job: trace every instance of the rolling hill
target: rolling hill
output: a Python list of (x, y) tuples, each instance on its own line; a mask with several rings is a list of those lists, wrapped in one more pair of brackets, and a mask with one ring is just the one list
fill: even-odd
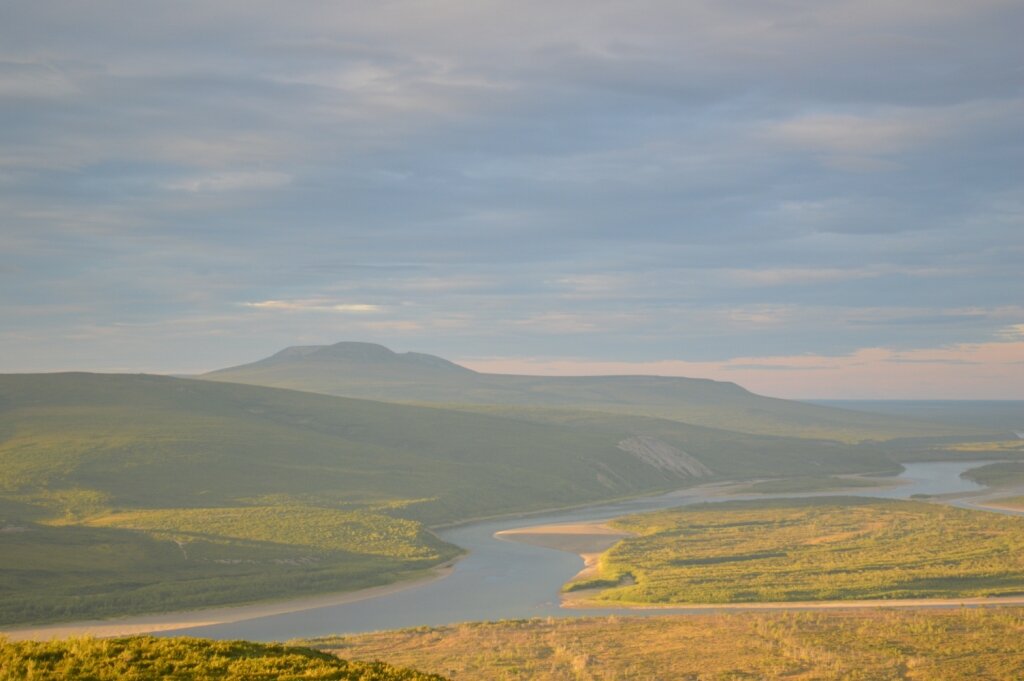
[(417, 353), (396, 353), (383, 346), (366, 343), (343, 342), (334, 345), (291, 347), (258, 362), (209, 372), (200, 379), (280, 387), (335, 395), (398, 402), (456, 405), (504, 405), (569, 408), (662, 418), (729, 431), (856, 442), (904, 437), (981, 435), (986, 429), (965, 424), (938, 423), (766, 397), (749, 392), (736, 384), (703, 379), (645, 376), (546, 377), (478, 373), (439, 357)]
[(0, 624), (183, 608), (300, 593), (358, 588), (395, 581), (452, 559), (460, 550), (437, 539), (424, 525), (652, 492), (687, 484), (688, 474), (650, 463), (617, 447), (617, 436), (481, 415), (363, 401), (282, 390), (143, 375), (50, 374), (0, 376)]
[(897, 470), (897, 465), (878, 447), (734, 433), (648, 417), (506, 407), (498, 414), (385, 403), (272, 388), (156, 376), (72, 373), (0, 376), (0, 622), (7, 623), (173, 609), (383, 584), (425, 571), (457, 556), (460, 550), (439, 540), (426, 527), (479, 517), (588, 503), (672, 489), (727, 476)]

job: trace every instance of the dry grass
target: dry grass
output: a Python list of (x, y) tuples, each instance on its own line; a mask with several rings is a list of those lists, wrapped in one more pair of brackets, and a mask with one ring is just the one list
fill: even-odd
[(788, 679), (795, 681), (831, 679), (884, 681), (891, 679), (971, 681), (1024, 678), (1024, 609), (993, 610), (877, 611), (846, 611), (822, 613), (755, 613), (639, 618), (622, 617), (512, 621), (427, 628), (316, 640), (308, 643), (350, 659), (378, 659), (443, 674), (457, 681), (661, 680)]

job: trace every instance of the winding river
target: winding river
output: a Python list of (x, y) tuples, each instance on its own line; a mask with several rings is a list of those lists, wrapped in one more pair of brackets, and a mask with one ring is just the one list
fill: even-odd
[[(165, 635), (190, 635), (221, 639), (242, 639), (272, 641), (428, 625), (439, 625), (462, 621), (613, 614), (622, 610), (564, 610), (559, 603), (559, 588), (582, 568), (582, 560), (576, 554), (493, 537), (497, 531), (528, 526), (612, 519), (626, 514), (716, 500), (706, 490), (683, 490), (659, 496), (548, 514), (480, 522), (440, 531), (440, 537), (468, 550), (468, 555), (458, 561), (448, 576), (394, 592), (344, 604), (318, 607), (235, 622), (161, 632)], [(907, 463), (895, 487), (853, 490), (849, 494), (904, 499), (918, 494), (932, 495), (977, 492), (986, 488), (959, 477), (962, 472), (985, 462)], [(692, 611), (681, 608), (652, 611), (661, 614)], [(652, 612), (632, 610), (629, 615), (641, 615)], [(730, 495), (729, 500), (744, 498)]]

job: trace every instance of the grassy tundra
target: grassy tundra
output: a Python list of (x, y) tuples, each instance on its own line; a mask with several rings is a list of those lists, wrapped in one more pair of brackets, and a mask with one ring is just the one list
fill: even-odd
[(755, 679), (878, 681), (998, 681), (1024, 678), (1024, 609), (851, 611), (802, 613), (741, 613), (639, 618), (625, 617), (512, 621), (405, 630), (313, 640), (305, 643), (350, 659), (375, 659), (384, 655), (392, 662), (442, 673), (461, 681), (561, 681), (580, 678), (592, 681), (658, 681), (666, 679), (696, 681)]
[(718, 603), (871, 599), (944, 598), (1024, 594), (1024, 523), (1019, 518), (918, 502), (834, 497), (708, 504), (619, 518), (610, 525), (634, 535), (619, 542), (600, 557), (598, 576), (569, 583), (566, 590), (603, 589), (587, 599), (609, 602), (655, 604)]

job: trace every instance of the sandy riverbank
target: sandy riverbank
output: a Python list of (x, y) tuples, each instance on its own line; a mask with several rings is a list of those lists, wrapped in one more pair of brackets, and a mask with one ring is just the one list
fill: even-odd
[(584, 567), (572, 579), (587, 578), (596, 573), (599, 556), (616, 543), (630, 534), (611, 527), (604, 522), (595, 521), (564, 524), (557, 524), (511, 529), (495, 533), (495, 537), (506, 540), (519, 541), (526, 543), (578, 554), (584, 561)]
[(434, 569), (431, 573), (412, 579), (386, 585), (353, 591), (331, 593), (243, 605), (113, 618), (0, 629), (0, 636), (13, 640), (44, 640), (77, 636), (111, 637), (173, 631), (182, 629), (237, 622), (263, 617), (344, 604), (392, 594), (441, 579), (451, 574), (454, 567), (447, 565)]

